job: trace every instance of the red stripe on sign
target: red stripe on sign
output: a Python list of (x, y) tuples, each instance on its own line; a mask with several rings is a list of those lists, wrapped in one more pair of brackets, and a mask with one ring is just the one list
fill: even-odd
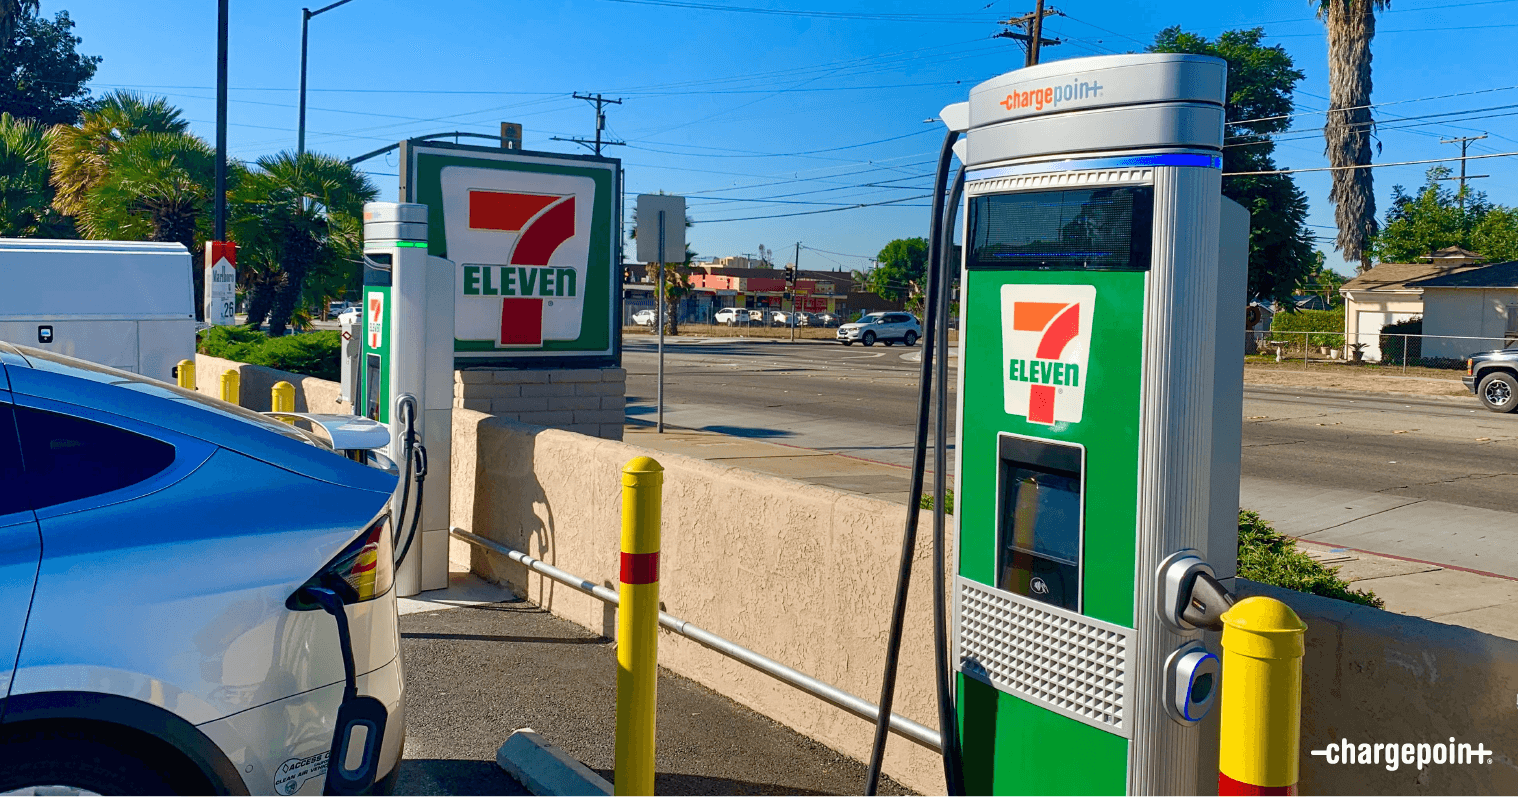
[(541, 345), (543, 338), (542, 333), (544, 300), (539, 298), (502, 298), (502, 304), (499, 345)]
[(1220, 772), (1219, 777), (1219, 795), (1225, 796), (1230, 795), (1298, 795), (1297, 785), (1271, 787), (1259, 786), (1236, 780)]
[(469, 195), (469, 228), (502, 231), (520, 231), (534, 215), (561, 197), (555, 195), (520, 194), (494, 191), (470, 190)]
[(643, 584), (656, 583), (658, 579), (658, 552), (637, 554), (635, 553), (621, 552), (621, 583), (628, 584)]
[(1056, 395), (1056, 388), (1048, 385), (1033, 385), (1030, 389), (1029, 410), (1027, 418), (1029, 422), (1050, 425), (1054, 424), (1054, 403)]
[(523, 232), (511, 256), (511, 265), (547, 266), (551, 257), (560, 245), (575, 235), (575, 197), (571, 196), (546, 211)]

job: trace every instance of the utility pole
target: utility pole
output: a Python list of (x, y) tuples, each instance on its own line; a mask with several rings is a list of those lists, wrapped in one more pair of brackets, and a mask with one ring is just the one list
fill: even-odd
[(796, 310), (797, 306), (796, 295), (796, 284), (799, 268), (799, 253), (801, 246), (801, 242), (797, 242), (792, 266), (786, 270), (786, 284), (787, 292), (791, 298), (791, 308), (789, 318), (791, 343), (795, 343), (796, 327)]
[(306, 103), (308, 32), (310, 19), (352, 1), (353, 0), (338, 0), (313, 12), (306, 8), (302, 8), (301, 54), (300, 69), (297, 151), (297, 155), (303, 155), (305, 151)]
[(1057, 39), (1050, 39), (1042, 37), (1042, 22), (1045, 17), (1061, 14), (1057, 9), (1045, 7), (1044, 0), (1037, 0), (1035, 11), (1009, 20), (1004, 20), (1001, 24), (1013, 27), (1021, 27), (1024, 32), (1017, 32), (1007, 28), (994, 35), (995, 38), (1010, 38), (1024, 43), (1027, 55), (1025, 62), (1025, 68), (1039, 63), (1041, 45), (1057, 45), (1063, 43)]
[(595, 140), (588, 140), (580, 138), (573, 138), (552, 137), (552, 140), (578, 143), (592, 150), (597, 157), (601, 156), (603, 146), (626, 145), (623, 141), (603, 141), (603, 131), (605, 127), (605, 115), (603, 109), (605, 105), (620, 105), (623, 101), (619, 99), (613, 100), (605, 99), (602, 94), (584, 95), (573, 93), (571, 97), (591, 102), (595, 107), (596, 115)]
[(1491, 175), (1466, 175), (1466, 164), (1467, 152), (1470, 142), (1477, 141), (1487, 138), (1487, 134), (1474, 137), (1463, 137), (1451, 139), (1441, 139), (1440, 143), (1451, 144), (1457, 143), (1461, 146), (1460, 173), (1459, 177), (1445, 177), (1436, 179), (1453, 180), (1459, 180), (1460, 186), (1458, 197), (1461, 211), (1464, 212), (1466, 201), (1466, 180), (1471, 179), (1487, 178)]
[(227, 0), (219, 0), (218, 7), (217, 79), (216, 100), (216, 148), (215, 171), (215, 196), (213, 208), (213, 234), (216, 241), (226, 241), (227, 135), (228, 46), (229, 9)]

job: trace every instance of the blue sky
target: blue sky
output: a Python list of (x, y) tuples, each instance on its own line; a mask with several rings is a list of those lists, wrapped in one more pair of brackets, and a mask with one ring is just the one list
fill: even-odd
[[(924, 198), (943, 127), (922, 121), (967, 96), (970, 86), (1023, 63), (1015, 42), (991, 38), (1000, 19), (1032, 9), (1030, 0), (576, 0), (549, 2), (354, 0), (311, 21), (307, 148), (350, 158), (411, 135), (458, 130), (495, 134), (502, 120), (523, 123), (528, 150), (584, 151), (549, 137), (593, 136), (593, 110), (570, 93), (601, 93), (625, 102), (608, 108), (608, 133), (629, 143), (606, 151), (624, 161), (629, 207), (637, 193), (661, 191), (689, 196), (691, 246), (703, 256), (754, 253), (762, 243), (787, 262), (801, 241), (803, 268), (859, 268), (890, 239), (926, 234), (928, 212)], [(1382, 163), (1459, 155), (1439, 138), (1490, 133), (1470, 154), (1518, 151), (1518, 62), (1511, 43), (1518, 30), (1518, 0), (1405, 0), (1382, 15), (1373, 53)], [(1067, 0), (1045, 31), (1067, 43), (1043, 50), (1047, 60), (1138, 50), (1169, 24), (1211, 36), (1232, 28), (1262, 26), (1306, 74), (1297, 94), (1299, 116), (1275, 152), (1282, 168), (1323, 167), (1321, 128), (1327, 93), (1326, 44), (1310, 3), (1297, 0), (1243, 3)], [(76, 21), (82, 52), (104, 56), (93, 85), (98, 92), (121, 86), (166, 96), (183, 108), (195, 132), (214, 141), (215, 1), (43, 0), (44, 14), (66, 9)], [(279, 0), (231, 0), (230, 151), (246, 160), (295, 146), (301, 4)], [(1333, 268), (1352, 273), (1332, 249), (1333, 224), (1326, 173), (1297, 175), (1313, 207), (1310, 219)], [(1470, 162), (1469, 172), (1492, 176), (1472, 183), (1499, 203), (1518, 204), (1518, 157)], [(1394, 185), (1420, 186), (1426, 166), (1396, 166), (1375, 170), (1379, 210), (1386, 208)], [(393, 155), (364, 163), (386, 198), (395, 198), (397, 165)], [(758, 11), (710, 10), (689, 5), (741, 7)]]

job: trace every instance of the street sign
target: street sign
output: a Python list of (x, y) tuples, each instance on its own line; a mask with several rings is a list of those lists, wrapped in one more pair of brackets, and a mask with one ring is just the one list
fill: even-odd
[[(644, 262), (684, 263), (685, 257), (685, 197), (657, 194), (643, 194), (638, 196), (635, 215), (637, 250), (637, 258)], [(659, 243), (660, 236), (659, 215), (662, 210), (665, 216), (663, 253), (661, 258)]]
[(214, 326), (235, 325), (236, 245), (232, 242), (208, 241), (206, 245), (204, 275), (204, 317), (206, 322)]
[(460, 364), (522, 365), (569, 359), (581, 365), (617, 363), (616, 315), (621, 277), (616, 256), (619, 226), (620, 164), (614, 159), (435, 143), (404, 142), (401, 200), (428, 206), (428, 254), (450, 260), (455, 265), (455, 361)]

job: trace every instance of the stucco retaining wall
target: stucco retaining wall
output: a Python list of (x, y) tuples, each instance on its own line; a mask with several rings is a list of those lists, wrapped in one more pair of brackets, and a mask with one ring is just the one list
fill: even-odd
[(289, 381), (296, 389), (296, 411), (323, 414), (352, 414), (352, 406), (340, 400), (340, 387), (338, 383), (266, 367), (248, 364), (203, 354), (196, 354), (196, 390), (201, 393), (220, 398), (220, 377), (227, 370), (238, 370), (240, 375), (240, 405), (251, 410), (262, 412), (271, 410), (271, 389), (279, 381)]
[[(902, 506), (661, 452), (654, 457), (665, 467), (660, 597), (666, 611), (870, 701), (878, 701), (882, 661), (905, 510)], [(653, 453), (623, 443), (524, 425), (469, 410), (455, 409), (453, 524), (615, 589), (620, 545), (620, 468), (632, 458)], [(687, 640), (664, 632), (660, 637), (660, 663), (847, 755), (867, 758), (873, 730), (871, 724)], [(896, 713), (937, 728), (932, 669), (929, 514), (924, 513), (898, 682)], [(455, 543), (454, 554), (483, 576), (509, 585), (554, 613), (607, 636), (615, 636), (615, 613), (603, 603), (549, 581), (502, 557)], [(942, 793), (943, 783), (937, 754), (893, 735), (884, 770), (908, 786), (927, 793)], [(713, 744), (741, 747), (741, 740), (713, 740)]]
[[(1265, 595), (1288, 603), (1308, 625), (1304, 665), (1300, 794), (1518, 794), (1518, 642), (1459, 627), (1241, 580), (1237, 589), (1243, 595)], [(1487, 765), (1398, 766), (1394, 772), (1381, 765), (1333, 765), (1309, 752), (1346, 739), (1354, 743), (1448, 743), (1450, 737), (1496, 752)]]

